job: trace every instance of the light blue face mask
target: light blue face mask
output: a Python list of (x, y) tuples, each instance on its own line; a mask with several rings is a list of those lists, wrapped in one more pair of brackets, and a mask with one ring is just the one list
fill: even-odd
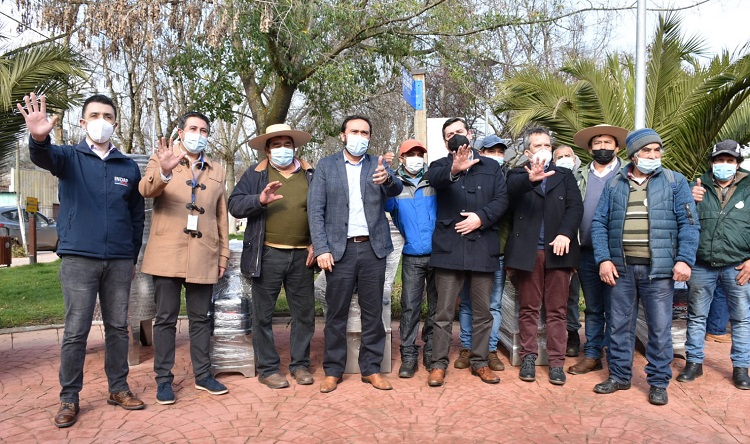
[(655, 170), (661, 166), (661, 158), (654, 159), (644, 158), (638, 158), (636, 166), (641, 173), (648, 175), (655, 171)]
[(504, 157), (502, 157), (491, 155), (488, 155), (484, 156), (493, 159), (498, 162), (498, 163), (501, 167), (504, 163)]
[(347, 140), (346, 145), (346, 149), (352, 156), (357, 157), (363, 156), (367, 152), (369, 145), (369, 140), (359, 135), (349, 134), (346, 138)]
[(183, 137), (182, 144), (185, 149), (189, 152), (193, 154), (197, 154), (205, 150), (207, 146), (208, 140), (206, 137), (198, 133), (190, 132), (185, 132)]
[(732, 178), (736, 174), (737, 168), (737, 164), (723, 163), (717, 163), (713, 165), (713, 174), (716, 179), (720, 181), (726, 181)]
[(291, 164), (294, 158), (294, 150), (290, 148), (282, 147), (270, 149), (271, 157), (271, 161), (277, 166), (282, 168), (286, 167)]

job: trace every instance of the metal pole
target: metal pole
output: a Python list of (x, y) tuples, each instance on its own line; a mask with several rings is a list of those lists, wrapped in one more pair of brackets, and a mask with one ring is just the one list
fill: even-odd
[(635, 116), (634, 129), (644, 128), (646, 125), (646, 31), (646, 7), (645, 0), (638, 0), (637, 5), (636, 66)]

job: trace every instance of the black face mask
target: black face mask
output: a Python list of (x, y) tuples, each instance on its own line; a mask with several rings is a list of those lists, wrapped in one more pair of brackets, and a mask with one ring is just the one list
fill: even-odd
[(615, 155), (615, 150), (600, 149), (598, 150), (592, 150), (593, 160), (597, 163), (601, 165), (607, 165), (614, 159)]
[(464, 145), (470, 145), (470, 141), (466, 136), (459, 134), (455, 134), (448, 142), (448, 149), (452, 152), (457, 152), (458, 148)]

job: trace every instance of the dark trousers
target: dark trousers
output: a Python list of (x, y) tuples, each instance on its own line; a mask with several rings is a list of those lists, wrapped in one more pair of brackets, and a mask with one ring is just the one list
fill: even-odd
[(402, 258), (402, 282), (401, 303), (402, 311), (399, 330), (400, 330), (401, 344), (400, 348), (402, 360), (406, 358), (418, 359), (419, 347), (416, 343), (422, 303), (425, 298), (425, 289), (428, 303), (428, 313), (424, 323), (421, 336), (424, 344), (426, 354), (432, 354), (432, 339), (437, 300), (437, 293), (435, 282), (434, 269), (429, 264), (430, 256), (413, 256), (404, 254)]
[(470, 359), (471, 365), (475, 370), (488, 365), (487, 360), (489, 348), (489, 341), (493, 320), (490, 310), (490, 296), (494, 283), (494, 272), (474, 272), (470, 271), (435, 268), (435, 275), (438, 298), (435, 319), (435, 329), (433, 333), (433, 357), (432, 368), (446, 369), (448, 365), (448, 358), (452, 334), (452, 326), (455, 315), (456, 302), (466, 279), (470, 279), (470, 294), (472, 310), (472, 339)]
[(253, 333), (252, 338), (257, 370), (260, 375), (267, 376), (279, 372), (280, 358), (275, 345), (273, 331), (273, 314), (280, 291), (283, 284), (291, 316), (290, 350), (291, 360), (289, 367), (290, 372), (310, 367), (310, 342), (313, 336), (315, 323), (313, 284), (313, 270), (305, 265), (308, 249), (281, 249), (264, 246), (261, 267), (261, 276), (252, 279), (252, 317)]
[(342, 377), (345, 369), (347, 354), (346, 326), (353, 292), (357, 289), (362, 323), (361, 345), (358, 360), (361, 373), (364, 377), (379, 372), (383, 358), (385, 343), (385, 330), (382, 318), (386, 258), (378, 258), (374, 253), (369, 241), (364, 242), (348, 242), (343, 257), (333, 265), (333, 272), (326, 272), (326, 300), (328, 307), (324, 332), (324, 354), (323, 365), (326, 376)]
[(175, 360), (175, 342), (176, 326), (181, 304), (180, 295), (182, 286), (185, 286), (185, 296), (189, 325), (190, 351), (192, 367), (197, 382), (210, 375), (210, 360), (209, 351), (211, 331), (209, 314), (211, 303), (213, 285), (187, 283), (184, 278), (153, 276), (155, 293), (156, 315), (153, 331), (154, 353), (154, 368), (157, 383), (172, 382), (174, 377), (172, 370)]
[(129, 370), (127, 359), (128, 353), (128, 336), (127, 323), (129, 296), (134, 265), (131, 259), (106, 260), (66, 255), (62, 257), (59, 274), (65, 309), (65, 323), (60, 357), (59, 380), (61, 386), (60, 401), (78, 403), (83, 383), (87, 339), (90, 331), (97, 297), (99, 297), (105, 334), (105, 371), (110, 392), (115, 393), (129, 389), (127, 378)]
[(537, 250), (535, 260), (534, 267), (532, 272), (516, 270), (517, 287), (519, 294), (519, 329), (521, 350), (519, 354), (522, 359), (531, 354), (538, 354), (538, 325), (541, 307), (544, 302), (546, 316), (548, 362), (550, 367), (560, 367), (564, 364), (567, 339), (566, 318), (567, 305), (571, 270), (566, 268), (562, 269), (545, 269), (545, 250)]

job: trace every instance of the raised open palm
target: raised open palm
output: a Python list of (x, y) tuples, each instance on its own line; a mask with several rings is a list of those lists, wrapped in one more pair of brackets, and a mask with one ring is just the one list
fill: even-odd
[(25, 108), (21, 103), (17, 103), (17, 107), (24, 119), (27, 127), (33, 139), (40, 142), (44, 141), (53, 129), (57, 120), (56, 115), (49, 119), (46, 110), (46, 99), (43, 95), (37, 99), (36, 93), (30, 93), (30, 95), (24, 96)]

